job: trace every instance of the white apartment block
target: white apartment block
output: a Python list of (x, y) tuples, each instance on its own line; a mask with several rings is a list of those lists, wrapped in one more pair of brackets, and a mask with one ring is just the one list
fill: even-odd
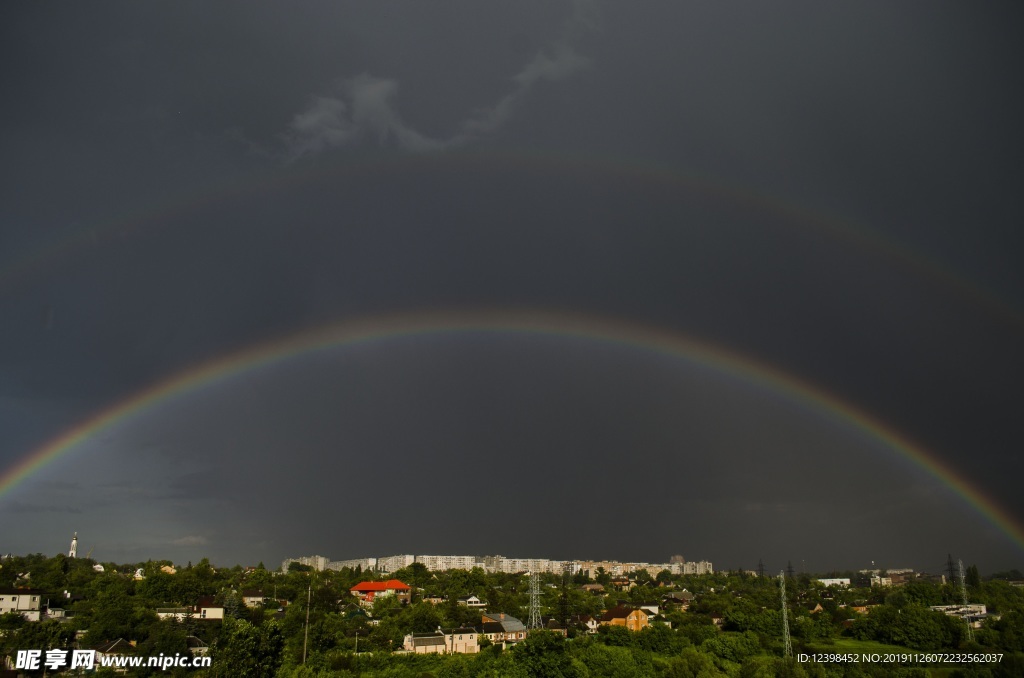
[(851, 580), (848, 578), (826, 578), (814, 580), (826, 587), (850, 588), (851, 584)]
[(710, 561), (696, 561), (692, 562), (686, 562), (681, 564), (682, 570), (680, 574), (689, 575), (708, 575), (714, 573), (713, 566)]
[(382, 573), (391, 573), (419, 562), (430, 571), (444, 571), (454, 569), (470, 570), (479, 567), (490, 573), (500, 573), (513, 574), (525, 572), (560, 574), (566, 570), (573, 575), (583, 572), (591, 578), (595, 577), (599, 568), (613, 577), (627, 576), (644, 568), (653, 577), (664, 569), (678, 575), (701, 575), (714, 573), (712, 563), (708, 561), (680, 562), (657, 564), (631, 562), (580, 560), (563, 561), (540, 558), (510, 558), (499, 555), (480, 556), (466, 555), (422, 555), (403, 554), (385, 557), (373, 557), (331, 561), (322, 556), (311, 556), (285, 559), (281, 569), (286, 572), (289, 563), (294, 562), (310, 566), (319, 571), (326, 569), (339, 570), (345, 568), (371, 570)]
[(416, 556), (412, 555), (397, 555), (381, 558), (377, 558), (377, 571), (385, 573), (394, 572), (396, 570), (411, 566), (416, 560)]
[(326, 556), (313, 555), (315, 556), (309, 556), (294, 558), (286, 558), (282, 564), (282, 572), (288, 572), (288, 566), (293, 562), (296, 562), (302, 565), (311, 567), (317, 571), (322, 571), (328, 568), (329, 560)]
[(369, 557), (369, 558), (354, 559), (339, 561), (330, 561), (327, 566), (327, 569), (338, 571), (347, 568), (354, 570), (359, 569), (362, 571), (377, 569), (378, 565), (378, 558)]
[(435, 571), (443, 571), (453, 569), (471, 570), (475, 567), (483, 567), (483, 560), (476, 556), (466, 555), (417, 555), (414, 561), (424, 565), (428, 570)]

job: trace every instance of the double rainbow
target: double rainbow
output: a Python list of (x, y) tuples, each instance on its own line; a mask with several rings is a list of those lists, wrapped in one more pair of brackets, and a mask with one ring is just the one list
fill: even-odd
[(176, 398), (183, 398), (252, 370), (305, 354), (418, 335), (450, 335), (468, 332), (496, 333), (506, 336), (549, 336), (583, 339), (645, 351), (697, 364), (752, 384), (854, 428), (942, 482), (1024, 550), (1024, 529), (1013, 518), (934, 455), (853, 405), (797, 377), (737, 353), (682, 334), (614, 318), (535, 310), (485, 310), (458, 312), (436, 311), (375, 316), (317, 327), (249, 347), (193, 367), (145, 389), (92, 416), (33, 451), (0, 475), (0, 498), (12, 492), (20, 483), (101, 433), (138, 414)]

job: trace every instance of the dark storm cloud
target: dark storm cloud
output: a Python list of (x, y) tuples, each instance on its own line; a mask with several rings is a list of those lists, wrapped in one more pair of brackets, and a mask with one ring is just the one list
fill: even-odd
[[(6, 468), (64, 430), (195, 364), (323, 323), (402, 310), (544, 307), (602, 314), (692, 334), (804, 379), (908, 435), (1020, 520), (1020, 328), (955, 288), (959, 275), (1019, 310), (1024, 293), (1018, 265), (1021, 93), (1012, 86), (1021, 16), (1011, 7), (778, 4), (626, 6), (609, 3), (423, 4), (310, 4), (283, 17), (270, 4), (218, 2), (165, 7), (132, 3), (66, 7), (59, 16), (34, 6), (3, 7), (0, 77), (10, 96), (0, 130), (0, 465)], [(750, 386), (622, 350), (521, 338), (465, 336), (451, 343), (401, 342), (301, 360), (162, 404), (93, 437), (0, 500), (20, 525), (4, 550), (63, 551), (70, 531), (94, 535), (105, 557), (259, 561), (318, 551), (337, 558), (403, 551), (662, 559), (674, 552), (743, 567), (803, 557), (824, 567), (851, 567), (872, 560), (926, 566), (953, 550), (990, 567), (1020, 567), (1020, 551), (942, 484), (841, 422)], [(894, 247), (885, 255), (748, 198), (758, 193), (848, 224)], [(2, 273), (51, 243), (95, 233), (9, 278)], [(457, 515), (466, 529), (409, 530), (417, 517), (443, 523)], [(670, 173), (705, 176), (720, 192), (665, 178)], [(901, 260), (903, 250), (933, 261), (945, 278)], [(492, 503), (515, 506), (518, 520), (507, 526)]]

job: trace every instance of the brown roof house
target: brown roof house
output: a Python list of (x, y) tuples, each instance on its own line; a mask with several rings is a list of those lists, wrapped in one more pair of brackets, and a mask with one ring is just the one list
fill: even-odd
[(600, 625), (624, 626), (631, 631), (639, 631), (649, 625), (649, 614), (646, 610), (621, 605), (606, 611), (600, 618)]

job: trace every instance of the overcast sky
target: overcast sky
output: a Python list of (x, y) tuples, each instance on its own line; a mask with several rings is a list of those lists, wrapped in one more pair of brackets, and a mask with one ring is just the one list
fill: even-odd
[[(595, 1), (399, 2), (213, 2), (3, 3), (0, 19), (0, 475), (81, 422), (199, 364), (314, 328), (380, 316), (547, 312), (679, 334), (811, 386), (906, 437), (1019, 525), (1024, 521), (1022, 440), (1024, 291), (1021, 269), (1021, 9), (1017, 3), (857, 2), (624, 3)], [(0, 552), (57, 554), (78, 530), (81, 549), (106, 562), (164, 558), (250, 564), (315, 553), (339, 559), (401, 552), (665, 561), (674, 553), (727, 568), (844, 568), (909, 566), (940, 572), (948, 552), (988, 571), (1024, 566), (1022, 547), (940, 479), (834, 410), (717, 365), (577, 335), (463, 331), (395, 336), (296, 356), (181, 394), (120, 420), (0, 495)]]

